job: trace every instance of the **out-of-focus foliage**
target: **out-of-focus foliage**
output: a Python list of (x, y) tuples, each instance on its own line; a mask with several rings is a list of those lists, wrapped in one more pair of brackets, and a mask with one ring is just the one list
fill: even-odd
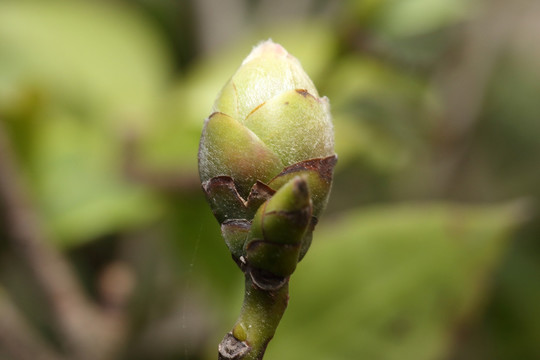
[(163, 42), (142, 16), (126, 6), (104, 4), (99, 6), (91, 3), (58, 1), (46, 2), (2, 2), (1, 20), (2, 53), (2, 91), (15, 97), (24, 95), (25, 86), (42, 92), (41, 96), (71, 107), (71, 109), (101, 120), (110, 128), (115, 122), (151, 121), (150, 113), (161, 93), (164, 83), (170, 75), (171, 64)]
[(392, 67), (366, 57), (355, 56), (343, 59), (337, 64), (327, 84), (326, 92), (331, 99), (335, 99), (332, 103), (336, 126), (336, 136), (345, 139), (337, 144), (340, 161), (345, 163), (359, 157), (374, 167), (384, 171), (401, 167), (413, 159), (415, 151), (426, 150), (421, 146), (425, 143), (427, 134), (433, 124), (429, 121), (436, 113), (430, 109), (434, 104), (432, 89), (420, 79), (399, 72)]
[(448, 204), (414, 205), (408, 204), (351, 212), (332, 223), (321, 227), (318, 232), (320, 244), (306, 260), (292, 281), (290, 316), (285, 318), (268, 355), (276, 359), (294, 359), (304, 357), (311, 359), (341, 359), (364, 358), (397, 359), (442, 359), (447, 352), (456, 326), (466, 321), (466, 316), (475, 310), (483, 300), (486, 282), (508, 244), (508, 237), (519, 210), (510, 206), (488, 207), (471, 207)]
[(170, 63), (163, 42), (141, 17), (128, 8), (121, 6), (98, 6), (82, 2), (55, 2), (7, 2), (0, 4), (0, 96), (1, 112), (13, 132), (21, 152), (26, 158), (26, 167), (47, 224), (60, 243), (79, 242), (154, 218), (160, 206), (154, 202), (146, 190), (129, 184), (122, 178), (121, 151), (122, 132), (153, 120), (152, 112), (162, 94), (164, 84), (170, 74)]
[(475, 4), (464, 0), (459, 0), (450, 2), (443, 0), (411, 0), (407, 1), (391, 0), (375, 0), (361, 1), (351, 0), (345, 10), (346, 12), (362, 22), (368, 28), (374, 29), (378, 32), (394, 37), (407, 37), (427, 33), (438, 30), (448, 25), (452, 25), (457, 21), (461, 20), (467, 17)]
[[(30, 195), (52, 240), (75, 262), (90, 293), (99, 298), (96, 282), (104, 265), (114, 259), (126, 260), (136, 273), (136, 289), (130, 309), (132, 333), (126, 344), (125, 359), (215, 359), (217, 344), (233, 322), (241, 302), (243, 282), (219, 235), (219, 229), (200, 191), (196, 170), (199, 135), (217, 94), (255, 44), (270, 37), (298, 58), (322, 95), (330, 97), (339, 159), (329, 208), (314, 233), (312, 249), (291, 279), (291, 304), (267, 352), (267, 359), (540, 359), (540, 257), (538, 201), (540, 197), (540, 85), (539, 6), (533, 1), (398, 0), (300, 1), (281, 0), (91, 1), (25, 1), (0, 0), (0, 120), (10, 136)], [(2, 240), (0, 244), (0, 283), (49, 339), (48, 314)], [(210, 23), (221, 6), (243, 13), (219, 13), (220, 24)], [(210, 46), (216, 38), (223, 39), (219, 46)]]

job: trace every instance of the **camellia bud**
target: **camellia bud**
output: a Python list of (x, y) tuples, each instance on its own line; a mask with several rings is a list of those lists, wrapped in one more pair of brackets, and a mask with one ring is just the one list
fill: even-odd
[(268, 342), (272, 337), (287, 304), (288, 279), (310, 246), (313, 230), (327, 201), (331, 186), (333, 170), (337, 160), (334, 150), (333, 130), (328, 99), (319, 97), (317, 90), (297, 60), (278, 44), (266, 40), (255, 48), (217, 96), (212, 113), (205, 122), (199, 147), (199, 170), (203, 189), (214, 214), (220, 224), (223, 237), (234, 259), (246, 275), (246, 290), (243, 310), (232, 332), (225, 337), (219, 348), (220, 359), (260, 359)]
[(306, 182), (310, 197), (310, 216), (308, 229), (304, 233), (305, 243), (298, 257), (303, 256), (309, 245), (312, 230), (327, 201), (336, 157), (334, 153), (333, 130), (328, 99), (319, 97), (317, 90), (297, 59), (292, 56), (281, 46), (269, 40), (255, 47), (219, 94), (214, 105), (213, 112), (205, 122), (199, 149), (199, 171), (204, 191), (216, 217), (222, 225), (222, 233), (235, 259), (247, 259), (247, 240), (253, 218), (258, 209), (283, 186), (293, 179), (299, 178)]

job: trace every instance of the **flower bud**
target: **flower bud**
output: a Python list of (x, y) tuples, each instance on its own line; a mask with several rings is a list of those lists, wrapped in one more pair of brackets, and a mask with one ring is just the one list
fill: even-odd
[[(214, 214), (222, 226), (222, 233), (233, 256), (238, 262), (249, 256), (265, 266), (269, 263), (265, 255), (255, 251), (256, 247), (272, 247), (276, 239), (269, 239), (255, 232), (266, 227), (256, 223), (263, 218), (268, 222), (270, 231), (264, 231), (266, 237), (270, 236), (283, 237), (288, 239), (295, 238), (294, 246), (299, 249), (293, 259), (301, 258), (307, 250), (316, 219), (325, 207), (331, 184), (333, 168), (337, 159), (334, 153), (333, 130), (328, 99), (319, 97), (317, 90), (297, 59), (292, 56), (281, 46), (268, 40), (255, 47), (221, 91), (214, 104), (213, 112), (204, 124), (199, 151), (199, 170), (203, 188)], [(290, 197), (291, 207), (304, 209), (302, 227), (290, 226), (287, 219), (260, 209), (270, 207), (274, 204), (286, 205), (287, 199), (282, 197)], [(290, 267), (286, 269), (268, 269), (275, 273), (286, 274)], [(253, 239), (265, 241), (264, 245), (252, 243)], [(284, 235), (289, 231), (299, 230), (298, 234)], [(298, 189), (306, 189), (298, 198)], [(281, 187), (288, 187), (290, 191), (280, 191)]]

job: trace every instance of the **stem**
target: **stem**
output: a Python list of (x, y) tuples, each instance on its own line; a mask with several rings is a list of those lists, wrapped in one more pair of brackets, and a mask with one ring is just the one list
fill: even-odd
[(2, 354), (7, 354), (10, 359), (17, 360), (39, 359), (40, 360), (67, 360), (53, 349), (53, 347), (41, 338), (37, 332), (31, 327), (12, 301), (6, 292), (0, 288), (0, 349)]
[(49, 307), (66, 351), (72, 359), (83, 360), (108, 359), (113, 358), (125, 334), (125, 322), (122, 314), (107, 314), (86, 295), (76, 276), (73, 268), (66, 257), (53, 245), (29, 196), (7, 132), (0, 118), (0, 203), (7, 226), (6, 231), (13, 247), (27, 264)]
[(277, 327), (284, 313), (288, 303), (288, 278), (279, 287), (271, 290), (262, 289), (255, 284), (249, 271), (246, 271), (245, 292), (244, 301), (239, 318), (232, 331), (227, 334), (219, 346), (219, 360), (261, 360), (269, 342), (273, 337)]
[(88, 310), (89, 306), (83, 292), (74, 276), (70, 266), (60, 252), (52, 246), (40, 221), (39, 217), (27, 195), (23, 180), (15, 160), (15, 155), (12, 151), (8, 135), (0, 120), (0, 202), (5, 209), (8, 239), (12, 241), (13, 246), (27, 263), (32, 271), (32, 274), (41, 288), (56, 319), (60, 330), (66, 340), (75, 340), (76, 335), (73, 330), (74, 320), (70, 314), (79, 314)]

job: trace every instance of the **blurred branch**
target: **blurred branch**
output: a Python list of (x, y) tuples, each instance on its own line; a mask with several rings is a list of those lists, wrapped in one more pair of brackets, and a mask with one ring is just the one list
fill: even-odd
[(35, 333), (25, 320), (6, 293), (0, 291), (0, 347), (15, 360), (26, 360), (30, 359), (43, 360), (63, 360), (64, 358), (57, 353)]
[(451, 56), (444, 62), (434, 77), (440, 90), (446, 111), (445, 120), (437, 130), (438, 159), (436, 159), (437, 179), (436, 183), (440, 184), (439, 193), (444, 193), (452, 191), (457, 183), (456, 179), (461, 173), (460, 169), (466, 161), (471, 146), (473, 134), (479, 120), (483, 102), (490, 77), (503, 47), (507, 44), (512, 29), (519, 18), (523, 14), (516, 2), (512, 3), (502, 0), (485, 1), (484, 11), (480, 17), (465, 26), (462, 36), (461, 48), (456, 51), (457, 55)]
[(22, 177), (15, 161), (10, 142), (2, 121), (0, 121), (0, 200), (5, 210), (8, 237), (11, 241), (13, 246), (30, 268), (33, 276), (46, 298), (55, 320), (57, 329), (68, 352), (76, 359), (89, 359), (93, 360), (110, 358), (109, 352), (113, 354), (123, 332), (121, 323), (117, 317), (106, 316), (88, 299), (75, 276), (75, 272), (63, 255), (52, 245), (27, 194)]
[(198, 31), (197, 32), (197, 42), (200, 47), (199, 51), (203, 54), (208, 54), (213, 52), (220, 46), (222, 46), (236, 37), (242, 34), (247, 17), (246, 11), (245, 2), (241, 0), (223, 0), (221, 1), (209, 0), (192, 1), (194, 5)]

